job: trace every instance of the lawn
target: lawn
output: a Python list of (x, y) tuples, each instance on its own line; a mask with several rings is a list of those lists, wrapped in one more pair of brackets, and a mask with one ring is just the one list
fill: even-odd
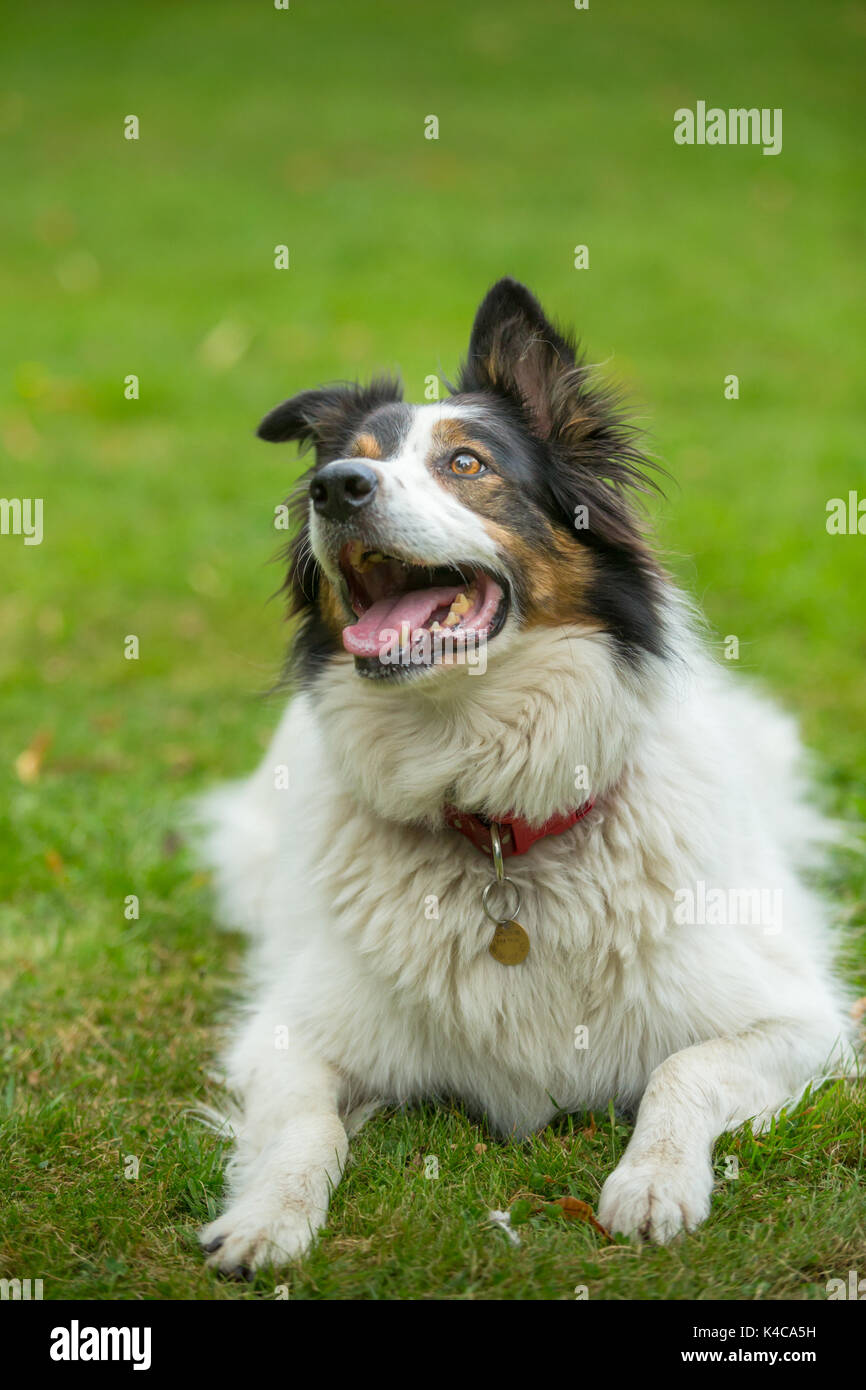
[[(720, 1141), (714, 1213), (700, 1233), (665, 1250), (616, 1243), (532, 1200), (570, 1195), (593, 1204), (629, 1133), (609, 1112), (563, 1118), (527, 1145), (501, 1145), (456, 1109), (380, 1115), (361, 1134), (320, 1244), (305, 1265), (234, 1286), (205, 1272), (193, 1236), (220, 1198), (222, 1148), (190, 1112), (215, 1096), (210, 1073), (239, 976), (243, 942), (213, 929), (210, 894), (178, 831), (184, 799), (197, 790), (252, 768), (281, 709), (270, 690), (286, 645), (272, 517), (299, 470), (293, 451), (255, 441), (257, 420), (282, 397), (321, 380), (398, 367), (415, 400), (431, 374), (452, 375), (482, 291), (504, 272), (529, 282), (552, 313), (576, 325), (589, 354), (632, 395), (655, 457), (675, 478), (653, 518), (669, 565), (706, 609), (720, 660), (726, 636), (738, 637), (740, 679), (760, 681), (796, 712), (818, 757), (820, 795), (855, 831), (866, 809), (864, 537), (827, 534), (826, 501), (866, 487), (861, 404), (866, 362), (861, 157), (863, 8), (794, 2), (773, 13), (746, 3), (557, 3), (313, 4), (169, 3), (70, 6), (51, 0), (6, 14), (0, 111), (3, 334), (0, 338), (0, 496), (44, 498), (43, 543), (0, 534), (0, 917), (2, 1004), (0, 1103), (0, 1276), (43, 1278), (45, 1298), (271, 1299), (279, 1283), (295, 1298), (568, 1299), (583, 1285), (591, 1298), (824, 1298), (827, 1279), (866, 1269), (863, 1090), (826, 1085), (758, 1141), (743, 1133)], [(784, 109), (784, 148), (675, 146), (672, 112), (697, 102)], [(855, 843), (826, 869), (851, 990), (866, 994), (866, 869)], [(487, 1222), (489, 1209), (516, 1206), (520, 1246)], [(574, 246), (589, 247), (589, 268), (574, 269)], [(139, 140), (123, 138), (127, 115), (139, 117)], [(427, 116), (438, 116), (439, 140), (424, 139)], [(289, 247), (289, 269), (274, 268), (277, 245)], [(739, 377), (739, 399), (725, 399), (728, 375)]]

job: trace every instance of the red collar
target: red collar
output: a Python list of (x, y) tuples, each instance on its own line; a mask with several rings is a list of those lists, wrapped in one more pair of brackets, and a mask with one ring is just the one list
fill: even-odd
[[(591, 798), (578, 808), (562, 815), (555, 815), (539, 827), (534, 827), (523, 818), (503, 815), (494, 822), (499, 830), (503, 857), (523, 854), (537, 841), (548, 836), (559, 835), (570, 828), (589, 813), (595, 802)], [(459, 831), (478, 849), (492, 857), (490, 830), (491, 821), (478, 815), (461, 811), (450, 804), (444, 807), (444, 822), (451, 828)]]

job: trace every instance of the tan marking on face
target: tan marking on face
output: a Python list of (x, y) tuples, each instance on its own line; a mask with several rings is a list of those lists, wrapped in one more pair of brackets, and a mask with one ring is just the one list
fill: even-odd
[[(478, 458), (480, 462), (489, 466), (490, 459), (489, 450), (472, 437), (466, 422), (453, 418), (437, 421), (432, 431), (430, 452), (428, 463), (432, 466), (445, 455), (452, 455), (463, 451), (471, 453)], [(495, 480), (494, 474), (483, 474), (485, 483), (489, 488)], [(439, 477), (445, 481), (450, 481), (447, 471)], [(463, 480), (454, 474), (459, 484)]]
[(473, 444), (465, 422), (457, 418), (446, 418), (437, 422), (432, 431), (433, 455), (438, 455), (462, 448), (474, 451), (479, 447)]
[(381, 448), (377, 439), (371, 433), (363, 433), (355, 438), (352, 447), (352, 456), (381, 460), (382, 456)]
[(512, 572), (524, 576), (528, 597), (523, 619), (525, 626), (559, 626), (593, 620), (584, 599), (595, 570), (591, 553), (576, 542), (570, 541), (553, 527), (547, 525), (547, 539), (543, 548), (531, 543), (507, 527), (482, 517), (484, 527), (505, 557)]

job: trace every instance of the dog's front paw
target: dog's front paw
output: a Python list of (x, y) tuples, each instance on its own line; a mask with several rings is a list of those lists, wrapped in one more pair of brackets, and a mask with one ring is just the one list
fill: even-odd
[(199, 1240), (206, 1255), (208, 1266), (218, 1272), (236, 1278), (250, 1278), (255, 1270), (263, 1266), (285, 1264), (303, 1256), (311, 1246), (325, 1218), (325, 1211), (302, 1203), (269, 1208), (259, 1200), (240, 1200), (199, 1233)]
[(639, 1237), (663, 1244), (673, 1239), (683, 1228), (690, 1232), (705, 1220), (709, 1212), (713, 1181), (711, 1165), (702, 1159), (689, 1161), (680, 1158), (668, 1163), (643, 1159), (630, 1160), (627, 1155), (604, 1183), (599, 1204), (598, 1219), (610, 1232)]

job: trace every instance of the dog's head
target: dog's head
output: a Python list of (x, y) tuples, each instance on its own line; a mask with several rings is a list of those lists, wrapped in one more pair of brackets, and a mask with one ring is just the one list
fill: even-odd
[(294, 497), (302, 525), (292, 547), (288, 587), (301, 623), (294, 650), (309, 678), (336, 654), (350, 652), (362, 677), (414, 678), (456, 665), (479, 646), (512, 646), (528, 628), (566, 626), (608, 632), (622, 654), (632, 660), (661, 648), (657, 571), (628, 501), (629, 490), (646, 487), (644, 462), (609, 393), (590, 384), (588, 367), (578, 360), (573, 341), (553, 326), (530, 291), (510, 278), (494, 284), (479, 308), (456, 390), (443, 402), (418, 406), (404, 403), (398, 382), (382, 378), (367, 386), (333, 386), (303, 392), (273, 409), (258, 428), (261, 438), (314, 445), (316, 460)]

